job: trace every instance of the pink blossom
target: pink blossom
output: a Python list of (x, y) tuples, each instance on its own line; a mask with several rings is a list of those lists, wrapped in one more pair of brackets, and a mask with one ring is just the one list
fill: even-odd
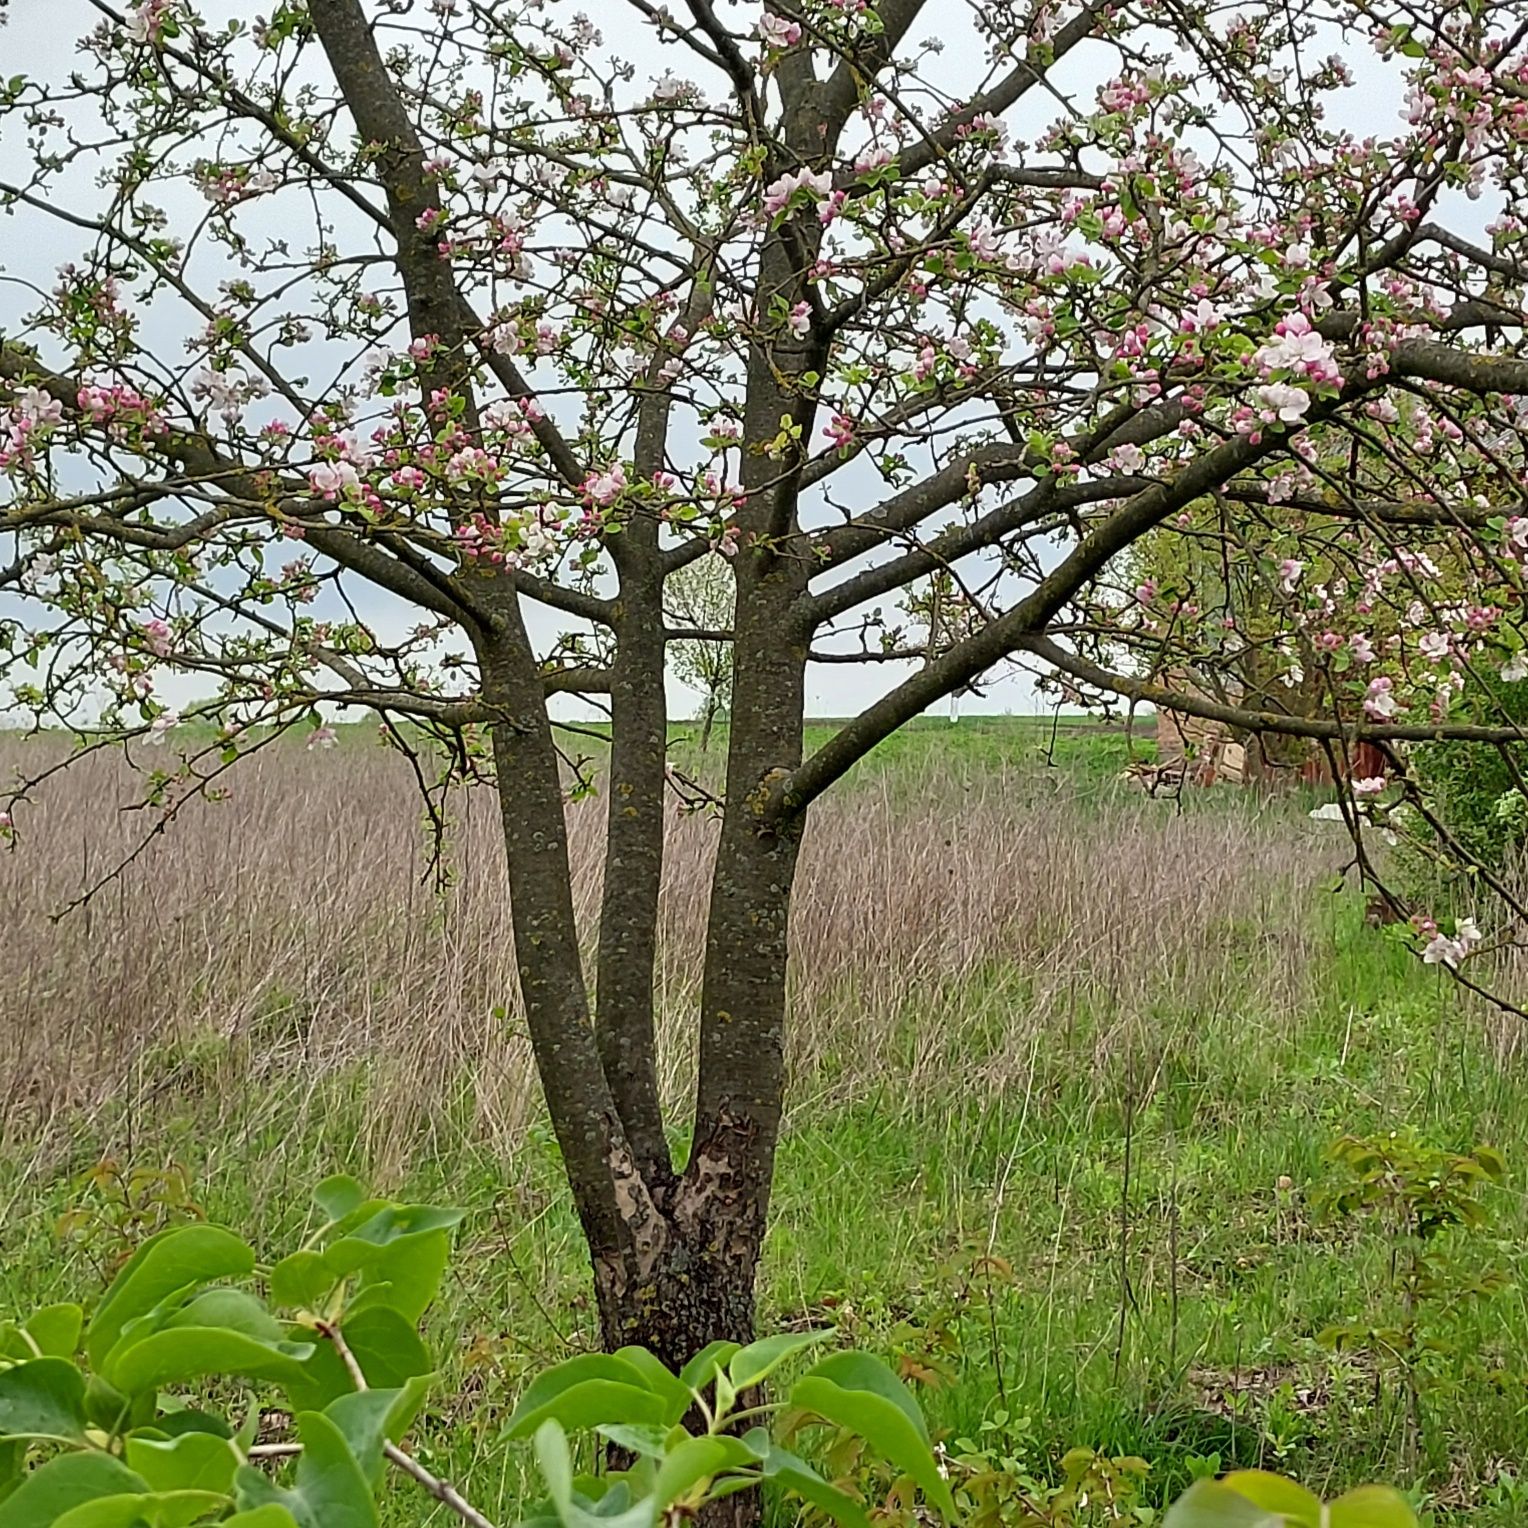
[(181, 716), (177, 710), (165, 710), (155, 717), (150, 725), (149, 733), (145, 740), (151, 746), (162, 746), (170, 732), (181, 724)]
[(16, 416), (36, 428), (50, 428), (59, 425), (63, 418), (63, 403), (38, 387), (26, 387), (16, 396), (13, 406)]
[(1352, 659), (1355, 663), (1366, 664), (1374, 661), (1375, 655), (1371, 640), (1367, 634), (1361, 633), (1354, 633), (1349, 638), (1349, 648)]
[(1292, 558), (1287, 558), (1282, 561), (1279, 568), (1280, 586), (1284, 593), (1292, 593), (1299, 581), (1305, 566), (1303, 561)]
[(1158, 592), (1158, 587), (1154, 580), (1149, 578), (1142, 581), (1135, 589), (1135, 596), (1138, 602), (1143, 605), (1148, 605), (1154, 601)]
[(1340, 373), (1336, 365), (1331, 345), (1312, 327), (1304, 313), (1294, 312), (1275, 326), (1276, 338), (1256, 351), (1254, 361), (1265, 374), (1277, 370), (1287, 370), (1306, 375), (1318, 381), (1334, 384), (1340, 382)]
[(171, 14), (174, 0), (141, 0), (127, 15), (127, 31), (130, 38), (139, 44), (149, 44), (158, 41), (161, 30)]
[(772, 217), (784, 211), (790, 204), (798, 191), (808, 192), (815, 201), (821, 201), (830, 195), (832, 188), (832, 178), (829, 172), (814, 172), (805, 166), (794, 173), (782, 175), (764, 190), (763, 209), (766, 216)]
[(170, 627), (163, 619), (155, 617), (144, 623), (143, 632), (145, 643), (153, 653), (160, 657), (167, 657), (170, 652)]
[(1255, 395), (1265, 411), (1282, 422), (1295, 423), (1302, 420), (1310, 405), (1310, 396), (1303, 389), (1286, 383), (1268, 383), (1256, 389)]
[(805, 300), (793, 305), (789, 315), (788, 326), (792, 334), (798, 338), (806, 338), (811, 330), (810, 306)]
[(596, 505), (607, 507), (616, 501), (628, 486), (623, 464), (617, 462), (603, 472), (591, 472), (584, 481), (583, 490), (587, 498)]
[(1215, 328), (1222, 322), (1222, 316), (1219, 309), (1207, 298), (1201, 298), (1194, 310), (1182, 315), (1180, 322), (1180, 330), (1184, 333), (1203, 333)]
[(355, 467), (346, 460), (332, 463), (320, 463), (309, 470), (310, 488), (325, 499), (333, 500), (359, 485), (359, 475)]
[(1451, 646), (1449, 637), (1444, 633), (1435, 631), (1426, 633), (1419, 640), (1418, 647), (1423, 657), (1434, 663), (1440, 663), (1448, 658)]
[(1378, 776), (1355, 778), (1350, 781), (1351, 787), (1356, 796), (1375, 796), (1381, 794), (1388, 786), (1388, 780), (1384, 775)]
[(1511, 683), (1519, 682), (1528, 677), (1528, 650), (1520, 650), (1512, 656), (1500, 671), (1500, 677), (1505, 681)]
[(758, 24), (757, 31), (759, 36), (768, 47), (779, 49), (794, 45), (801, 39), (802, 29), (798, 22), (765, 12)]
[(1483, 937), (1474, 918), (1466, 917), (1457, 920), (1455, 935), (1451, 937), (1435, 931), (1422, 953), (1422, 961), (1427, 964), (1444, 964), (1454, 969)]
[(854, 438), (855, 430), (854, 421), (842, 413), (835, 413), (822, 433), (833, 442), (835, 447), (844, 448), (850, 445)]
[(1381, 676), (1371, 681), (1363, 705), (1365, 713), (1373, 720), (1386, 721), (1396, 716), (1399, 710), (1399, 705), (1392, 691), (1394, 682), (1388, 677)]
[(334, 747), (338, 740), (335, 729), (331, 726), (324, 724), (313, 729), (310, 733), (306, 745), (309, 750), (318, 749), (329, 749)]

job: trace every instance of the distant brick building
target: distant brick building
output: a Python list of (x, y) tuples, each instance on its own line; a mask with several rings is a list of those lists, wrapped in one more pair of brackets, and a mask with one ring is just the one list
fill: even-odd
[[(1331, 783), (1334, 777), (1325, 752), (1315, 742), (1272, 734), (1239, 734), (1225, 724), (1159, 707), (1156, 713), (1156, 736), (1158, 767), (1182, 765), (1186, 782), (1206, 786), (1218, 782), (1284, 784), (1296, 779), (1305, 784)], [(1360, 778), (1386, 773), (1386, 760), (1374, 745), (1360, 742), (1350, 751), (1350, 767), (1338, 773)], [(1173, 688), (1188, 696), (1203, 694), (1190, 680), (1180, 675), (1169, 680)]]
[(1201, 785), (1215, 784), (1217, 780), (1240, 781), (1245, 773), (1245, 750), (1224, 724), (1159, 708), (1156, 715), (1157, 760), (1159, 767), (1183, 765), (1185, 781)]

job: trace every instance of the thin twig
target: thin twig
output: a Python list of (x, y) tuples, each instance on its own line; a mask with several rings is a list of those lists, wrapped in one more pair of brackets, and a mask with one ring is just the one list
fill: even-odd
[[(415, 1480), (429, 1494), (446, 1506), (472, 1528), (494, 1528), (492, 1522), (466, 1501), (452, 1485), (436, 1476), (392, 1441), (383, 1440), (383, 1453), (391, 1463)], [(319, 1333), (332, 1343), (359, 1391), (369, 1389), (364, 1373), (337, 1326), (328, 1322), (321, 1321), (315, 1324)]]

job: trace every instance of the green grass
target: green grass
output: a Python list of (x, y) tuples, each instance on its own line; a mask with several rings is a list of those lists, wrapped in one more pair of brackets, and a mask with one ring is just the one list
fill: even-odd
[[(1222, 1023), (1163, 1015), (1148, 1036), (1084, 1006), (1054, 1020), (1006, 1088), (971, 1085), (1005, 1057), (977, 1047), (914, 1097), (893, 1066), (871, 1093), (800, 1088), (783, 1143), (762, 1281), (764, 1322), (827, 1322), (924, 1376), (923, 1406), (949, 1438), (997, 1436), (1041, 1470), (1077, 1443), (1148, 1458), (1155, 1501), (1182, 1487), (1196, 1455), (1287, 1470), (1326, 1495), (1360, 1480), (1385, 1477), (1430, 1493), (1442, 1522), (1469, 1507), (1477, 1524), (1517, 1522), (1511, 1506), (1483, 1508), (1502, 1462), (1528, 1454), (1528, 1090), (1519, 1063), (1492, 1050), (1492, 1026), (1464, 1013), (1436, 975), (1363, 926), (1359, 904), (1311, 890), (1315, 1000), (1296, 1022), (1261, 1020), (1256, 992)], [(420, 1455), (499, 1522), (511, 1521), (526, 1489), (527, 1452), (499, 1437), (518, 1390), (536, 1368), (594, 1340), (581, 1247), (549, 1132), (538, 1124), (507, 1161), (474, 1136), (464, 1093), (460, 1120), (440, 1119), (390, 1187), (471, 1207), (459, 1255), (429, 1332), (445, 1358), (441, 1396), (422, 1433)], [(292, 1244), (302, 1225), (307, 1187), (332, 1170), (365, 1171), (366, 1068), (317, 1080), (318, 1097), (232, 1109), (215, 1097), (218, 1057), (177, 1054), (172, 1085), (130, 1126), (112, 1113), (74, 1126), (65, 1160), (0, 1162), (0, 1314), (100, 1287), (89, 1246), (60, 1247), (53, 1224), (82, 1195), (77, 1176), (108, 1146), (142, 1162), (184, 1164), (207, 1215), (253, 1231), (272, 1250)], [(1458, 1241), (1461, 1267), (1503, 1267), (1514, 1286), (1439, 1323), (1420, 1460), (1403, 1460), (1397, 1387), (1360, 1360), (1332, 1356), (1316, 1339), (1332, 1323), (1392, 1312), (1389, 1241), (1377, 1230), (1337, 1226), (1320, 1210), (1333, 1138), (1406, 1126), (1453, 1149), (1490, 1141), (1507, 1154), (1509, 1178), (1489, 1193), (1490, 1229)], [(1008, 721), (920, 723), (881, 748), (861, 770), (911, 782), (935, 758), (978, 772), (1027, 758), (1091, 791), (1120, 770), (1127, 745), (1119, 734)], [(1024, 1003), (1026, 952), (959, 994), (969, 1009)], [(909, 1044), (939, 1014), (912, 989), (907, 1012)], [(1248, 811), (1245, 799), (1217, 791), (1194, 810)], [(407, 1499), (391, 1521), (419, 1522), (419, 1503)], [(1263, 938), (1254, 927), (1220, 937)]]

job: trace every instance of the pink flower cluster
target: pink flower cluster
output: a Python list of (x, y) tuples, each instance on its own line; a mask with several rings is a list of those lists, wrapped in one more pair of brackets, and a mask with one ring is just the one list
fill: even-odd
[(79, 389), (76, 400), (79, 408), (93, 423), (106, 425), (113, 438), (123, 438), (136, 428), (146, 435), (166, 434), (168, 426), (162, 413), (146, 396), (126, 384), (86, 385)]
[(799, 41), (802, 35), (802, 28), (798, 22), (784, 18), (766, 11), (759, 22), (757, 30), (760, 38), (769, 48), (780, 49), (793, 45)]
[(1254, 356), (1255, 363), (1265, 375), (1281, 370), (1307, 377), (1318, 383), (1340, 386), (1342, 379), (1330, 343), (1314, 329), (1305, 313), (1295, 312), (1278, 323), (1274, 331), (1277, 338), (1260, 348)]
[(22, 391), (5, 414), (0, 416), (0, 470), (30, 467), (35, 460), (35, 445), (62, 421), (63, 413), (62, 404), (41, 389), (33, 387)]
[(773, 217), (786, 210), (799, 191), (809, 193), (814, 202), (821, 202), (830, 197), (832, 190), (832, 178), (829, 172), (815, 172), (805, 166), (797, 171), (780, 176), (765, 189), (762, 206), (765, 216)]

